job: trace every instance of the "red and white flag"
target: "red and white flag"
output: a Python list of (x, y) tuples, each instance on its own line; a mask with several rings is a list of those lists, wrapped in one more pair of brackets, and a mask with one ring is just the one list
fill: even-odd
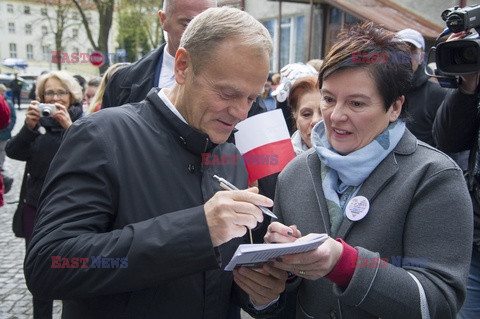
[(249, 118), (237, 124), (236, 129), (238, 130), (235, 134), (235, 143), (241, 154), (246, 165), (248, 173), (248, 182), (250, 183), (264, 177), (281, 171), (295, 155), (286, 123), (282, 111), (279, 109), (267, 112)]

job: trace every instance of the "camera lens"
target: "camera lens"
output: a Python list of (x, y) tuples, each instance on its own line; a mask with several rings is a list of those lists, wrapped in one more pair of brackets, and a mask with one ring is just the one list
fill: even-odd
[(473, 46), (468, 46), (462, 47), (457, 49), (454, 54), (454, 58), (455, 64), (461, 65), (466, 64), (477, 64), (477, 62), (479, 54), (477, 48), (478, 47)]
[(51, 112), (50, 108), (48, 107), (44, 107), (42, 110), (42, 116), (46, 117), (50, 116)]

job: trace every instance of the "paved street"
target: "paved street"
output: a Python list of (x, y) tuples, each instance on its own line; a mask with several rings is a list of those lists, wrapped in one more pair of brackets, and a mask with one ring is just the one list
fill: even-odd
[[(16, 238), (11, 229), (13, 215), (17, 205), (22, 178), (24, 170), (24, 162), (16, 161), (6, 157), (5, 166), (7, 173), (15, 179), (12, 188), (9, 193), (5, 195), (5, 206), (0, 208), (0, 319), (16, 319), (33, 318), (32, 297), (29, 291), (27, 290), (23, 273), (23, 262), (25, 254), (25, 243), (23, 238)], [(17, 112), (17, 120), (14, 131), (14, 135), (20, 129), (24, 122), (25, 112), (27, 105), (22, 105), (23, 109)], [(54, 319), (61, 318), (61, 301), (54, 301)], [(252, 318), (242, 312), (242, 319)]]
[[(26, 287), (23, 271), (23, 263), (25, 252), (25, 243), (23, 238), (16, 238), (11, 229), (13, 215), (17, 205), (21, 181), (23, 176), (24, 168), (24, 162), (16, 161), (7, 157), (5, 161), (5, 166), (7, 173), (15, 179), (12, 188), (9, 193), (5, 195), (5, 206), (0, 208), (0, 319), (14, 319), (33, 318), (32, 297)], [(14, 134), (20, 129), (24, 122), (25, 112), (27, 105), (22, 105), (22, 110), (16, 111), (17, 117), (17, 121), (14, 130)], [(57, 300), (54, 304), (54, 318), (60, 318), (61, 308), (61, 302)]]

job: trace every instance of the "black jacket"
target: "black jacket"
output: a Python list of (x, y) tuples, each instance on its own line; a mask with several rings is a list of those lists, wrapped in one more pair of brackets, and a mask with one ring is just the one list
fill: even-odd
[[(28, 250), (24, 268), (28, 287), (35, 294), (44, 298), (63, 299), (63, 318), (226, 318), (233, 288), (232, 273), (221, 270), (230, 259), (242, 238), (238, 238), (213, 249), (203, 207), (205, 202), (221, 189), (212, 176), (217, 173), (243, 189), (247, 184), (246, 170), (242, 161), (235, 165), (201, 166), (202, 153), (226, 154), (240, 156), (233, 144), (214, 145), (209, 141), (208, 136), (188, 126), (169, 110), (157, 95), (158, 89), (153, 89), (146, 99), (140, 103), (107, 109), (89, 116), (74, 124), (69, 130), (53, 162), (45, 183), (33, 238)], [(51, 255), (66, 258), (90, 258), (87, 269), (52, 269)], [(92, 268), (92, 261), (97, 258), (116, 258), (127, 262), (127, 267)], [(245, 294), (234, 294), (242, 297), (245, 304)]]
[(458, 152), (467, 150), (471, 150), (470, 155), (467, 180), (474, 208), (474, 243), (480, 252), (480, 168), (478, 165), (480, 162), (480, 127), (479, 100), (477, 96), (462, 93), (460, 89), (448, 93), (437, 113), (433, 128), (433, 134), (439, 149), (445, 152)]
[(432, 128), (438, 108), (439, 108), (447, 92), (447, 90), (441, 87), (438, 83), (431, 81), (425, 73), (425, 64), (421, 64), (417, 69), (414, 75), (412, 88), (406, 97), (407, 104), (407, 111), (410, 117), (409, 121), (407, 121), (407, 128), (420, 140), (427, 143), (432, 146), (436, 147), (432, 134)]
[[(50, 117), (41, 117), (39, 126), (33, 130), (29, 129), (25, 123), (19, 133), (7, 142), (5, 149), (7, 156), (13, 159), (27, 162), (26, 167), (25, 203), (33, 207), (37, 207), (39, 198), (43, 183), (51, 162), (57, 151), (61, 143), (65, 130), (57, 121)], [(77, 104), (68, 110), (73, 123), (82, 116), (82, 109), (81, 105)], [(46, 130), (46, 134), (41, 134), (38, 129), (41, 125)]]
[(164, 49), (166, 44), (163, 45), (153, 50), (136, 62), (120, 69), (116, 71), (107, 84), (102, 101), (102, 108), (106, 108), (116, 106), (120, 106), (124, 104), (142, 101), (147, 95), (152, 88), (158, 86), (158, 77), (161, 71)]

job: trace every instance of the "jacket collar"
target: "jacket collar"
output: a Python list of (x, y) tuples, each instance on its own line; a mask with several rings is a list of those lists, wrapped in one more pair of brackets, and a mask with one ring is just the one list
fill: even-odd
[[(396, 158), (396, 154), (403, 155), (409, 155), (415, 152), (418, 144), (415, 136), (407, 129), (395, 148), (378, 166), (365, 181), (360, 188), (356, 196), (365, 196), (371, 204), (378, 194), (399, 170)], [(315, 151), (308, 150), (307, 163), (309, 168), (317, 197), (321, 211), (323, 222), (327, 231), (330, 229), (329, 218), (327, 206), (323, 192), (320, 169), (320, 160)], [(347, 218), (344, 218), (337, 233), (337, 237), (341, 238), (345, 238), (355, 223)]]
[[(163, 53), (166, 43), (156, 49), (151, 51), (140, 60), (128, 67), (128, 75), (124, 77), (122, 83), (120, 84), (121, 88), (125, 88), (134, 91), (140, 90), (146, 86), (150, 88), (155, 86), (155, 80), (158, 76), (157, 71), (160, 72), (159, 66), (161, 66), (163, 57)], [(151, 72), (154, 70), (156, 72)]]
[(207, 134), (199, 131), (185, 123), (167, 107), (157, 94), (161, 90), (157, 88), (152, 88), (148, 94), (146, 99), (161, 115), (172, 129), (180, 144), (191, 152), (198, 155), (211, 151), (217, 144), (211, 142)]

